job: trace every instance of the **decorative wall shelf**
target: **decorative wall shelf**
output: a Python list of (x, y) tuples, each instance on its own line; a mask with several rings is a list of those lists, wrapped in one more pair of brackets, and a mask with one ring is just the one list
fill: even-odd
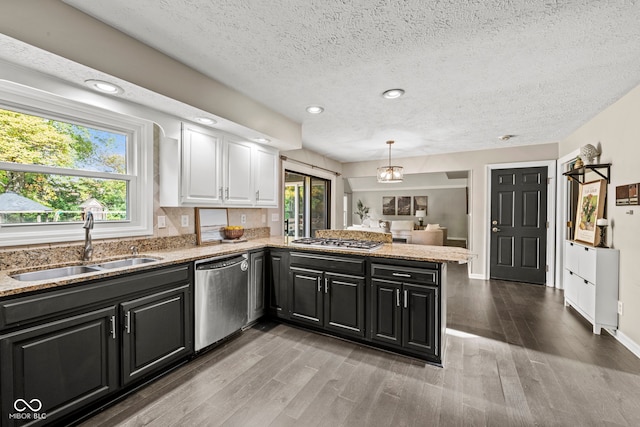
[(595, 173), (604, 179), (609, 183), (610, 181), (610, 169), (611, 163), (606, 164), (597, 164), (585, 165), (581, 168), (573, 169), (562, 174), (580, 183), (584, 183), (585, 179), (585, 174), (588, 172), (593, 172)]

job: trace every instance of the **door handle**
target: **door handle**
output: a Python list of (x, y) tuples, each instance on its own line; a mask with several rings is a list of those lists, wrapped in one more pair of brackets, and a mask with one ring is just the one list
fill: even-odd
[(400, 307), (400, 289), (396, 289), (396, 303), (397, 307)]
[(497, 220), (493, 220), (492, 223), (492, 225), (497, 225), (498, 223), (498, 221)]
[(328, 292), (328, 278), (325, 278), (324, 281), (324, 286), (325, 294), (329, 293)]
[(405, 288), (404, 293), (404, 308), (406, 309), (408, 306), (408, 302), (407, 291)]
[(493, 227), (492, 230), (492, 232), (499, 232), (500, 230), (499, 228), (495, 227)]
[(116, 322), (115, 315), (110, 317), (111, 328), (111, 332), (110, 330), (113, 339), (116, 339)]
[(317, 277), (317, 280), (318, 292), (321, 292), (322, 291), (321, 278), (319, 277)]
[(125, 329), (127, 334), (130, 334), (131, 322), (130, 310), (129, 312), (128, 310), (125, 316), (126, 318), (126, 322)]

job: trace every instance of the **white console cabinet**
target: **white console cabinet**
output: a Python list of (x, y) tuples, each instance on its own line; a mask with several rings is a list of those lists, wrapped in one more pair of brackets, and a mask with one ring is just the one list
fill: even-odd
[(600, 334), (602, 328), (617, 329), (618, 320), (617, 315), (619, 260), (619, 251), (615, 249), (594, 247), (571, 241), (565, 241), (565, 261), (563, 278), (564, 288), (564, 298), (566, 306), (571, 306), (591, 323), (595, 334)]

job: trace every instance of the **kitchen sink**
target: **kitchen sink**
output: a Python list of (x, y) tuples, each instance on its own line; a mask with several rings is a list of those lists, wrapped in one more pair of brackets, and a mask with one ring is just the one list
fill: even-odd
[(47, 280), (93, 272), (102, 270), (95, 266), (70, 266), (68, 267), (63, 267), (47, 269), (24, 273), (13, 275), (11, 277), (20, 281), (26, 281)]
[(63, 267), (46, 269), (12, 275), (11, 278), (21, 281), (26, 281), (49, 280), (87, 273), (132, 266), (158, 261), (159, 258), (139, 257), (128, 258), (89, 265), (84, 265)]
[(143, 264), (157, 261), (159, 260), (155, 258), (150, 258), (142, 257), (138, 258), (130, 258), (101, 263), (94, 266), (103, 269), (111, 269), (131, 266)]

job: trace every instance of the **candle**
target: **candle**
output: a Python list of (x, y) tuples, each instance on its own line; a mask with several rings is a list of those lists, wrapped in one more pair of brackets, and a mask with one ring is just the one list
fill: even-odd
[(608, 220), (605, 218), (599, 218), (598, 220), (597, 218), (596, 224), (597, 226), (601, 226), (603, 227), (608, 226)]

